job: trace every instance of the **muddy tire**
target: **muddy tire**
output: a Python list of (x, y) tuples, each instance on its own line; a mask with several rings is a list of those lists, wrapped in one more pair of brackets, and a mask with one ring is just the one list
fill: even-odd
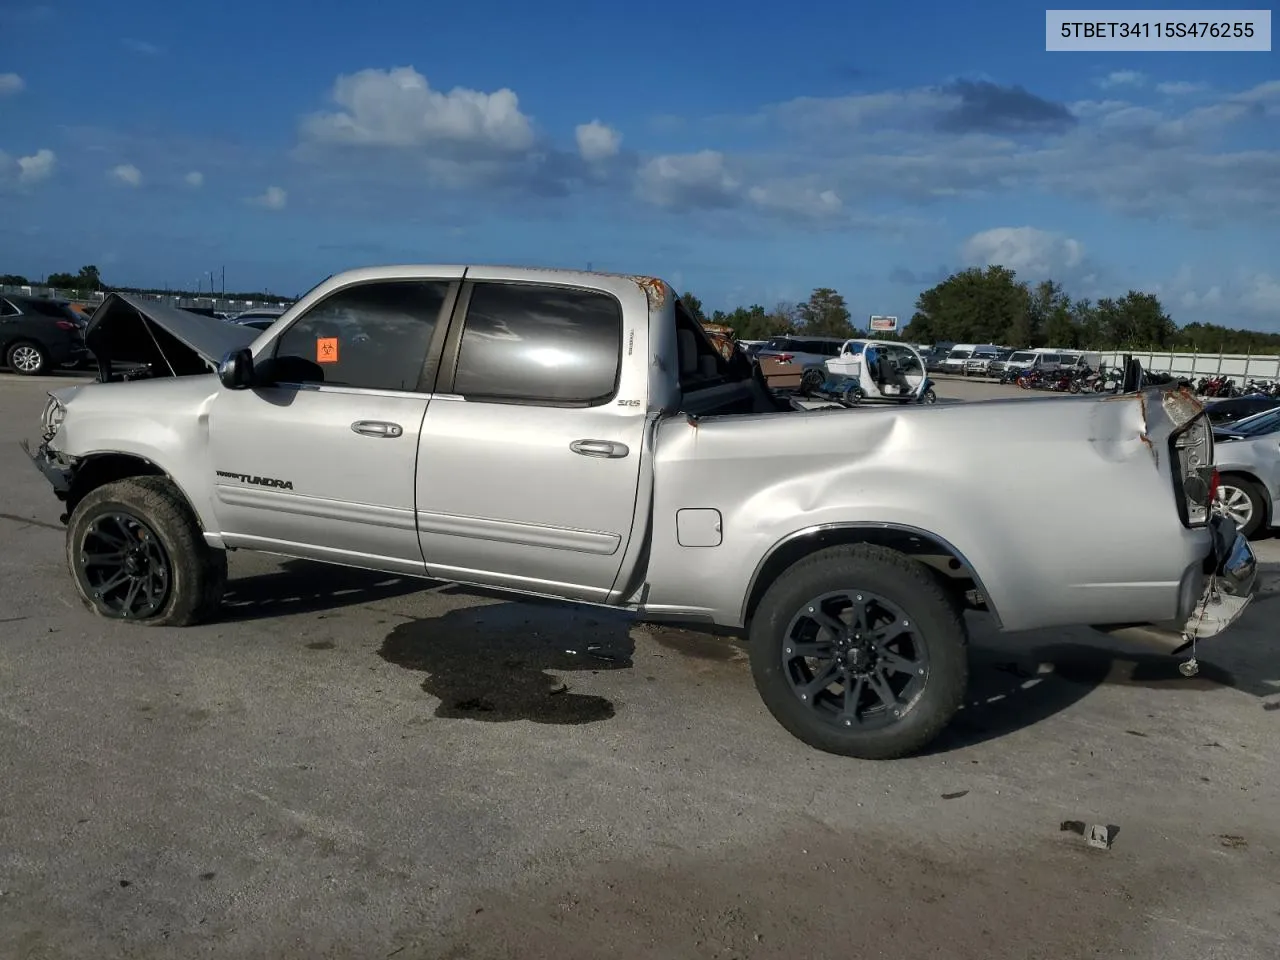
[(226, 585), (227, 565), (225, 552), (207, 546), (195, 514), (175, 486), (167, 478), (147, 476), (120, 480), (94, 489), (79, 502), (69, 519), (66, 541), (66, 556), (80, 599), (91, 611), (104, 618), (142, 623), (151, 626), (187, 626), (213, 618), (219, 610)]
[(5, 355), (5, 362), (8, 368), (19, 375), (36, 376), (45, 373), (50, 365), (47, 353), (40, 345), (30, 341), (19, 341), (10, 345)]
[(948, 597), (932, 571), (906, 555), (880, 546), (854, 545), (823, 549), (789, 567), (765, 592), (749, 627), (749, 651), (754, 683), (767, 708), (783, 727), (807, 745), (832, 754), (875, 760), (899, 758), (920, 751), (939, 735), (962, 705), (968, 682), (968, 636), (961, 608)]

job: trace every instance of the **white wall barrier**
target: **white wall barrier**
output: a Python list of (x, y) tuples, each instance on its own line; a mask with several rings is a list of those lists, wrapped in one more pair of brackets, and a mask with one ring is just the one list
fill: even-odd
[(1175, 376), (1196, 380), (1203, 377), (1212, 377), (1220, 374), (1233, 379), (1239, 384), (1252, 380), (1280, 380), (1280, 356), (1196, 353), (1169, 353), (1130, 351), (1101, 352), (1102, 364), (1107, 367), (1121, 367), (1126, 352), (1140, 361), (1144, 369), (1155, 372), (1169, 373)]

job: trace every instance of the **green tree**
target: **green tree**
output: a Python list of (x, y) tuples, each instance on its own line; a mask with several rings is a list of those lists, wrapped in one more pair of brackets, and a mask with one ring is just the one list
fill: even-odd
[(691, 292), (686, 291), (680, 298), (681, 302), (692, 318), (700, 323), (704, 323), (709, 320), (704, 312), (703, 305), (700, 299)]
[(64, 289), (75, 289), (78, 281), (78, 275), (64, 272), (50, 273), (46, 279), (46, 284), (50, 287)]
[(1007, 341), (1020, 323), (1026, 328), (1030, 296), (1024, 284), (1018, 283), (1014, 271), (994, 264), (985, 269), (973, 268), (953, 274), (934, 287), (922, 292), (917, 299), (916, 312), (903, 334), (907, 340), (922, 342), (945, 342), (998, 343)]
[(81, 266), (76, 282), (76, 288), (80, 290), (87, 291), (98, 290), (103, 286), (98, 267), (94, 265)]
[(830, 337), (852, 337), (855, 332), (850, 319), (850, 313), (843, 297), (832, 288), (819, 287), (813, 291), (808, 301), (800, 306), (799, 310), (803, 325), (804, 333), (811, 336)]
[(30, 285), (28, 279), (22, 275), (10, 274), (2, 274), (0, 277), (0, 285), (15, 285), (19, 286)]

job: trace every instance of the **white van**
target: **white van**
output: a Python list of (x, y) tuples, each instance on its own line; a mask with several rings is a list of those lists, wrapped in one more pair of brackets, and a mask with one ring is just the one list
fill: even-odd
[(1037, 348), (1016, 351), (1006, 359), (991, 366), (990, 372), (994, 375), (1001, 375), (1012, 370), (1048, 372), (1058, 369), (1062, 362), (1061, 354), (1052, 348)]

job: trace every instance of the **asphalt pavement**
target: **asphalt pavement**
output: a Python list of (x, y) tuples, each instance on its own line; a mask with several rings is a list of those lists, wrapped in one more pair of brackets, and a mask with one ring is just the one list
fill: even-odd
[[(846, 761), (807, 749), (775, 724), (755, 694), (739, 644), (696, 632), (641, 626), (613, 613), (505, 600), (443, 585), (238, 552), (222, 620), (186, 631), (117, 625), (94, 618), (78, 604), (64, 564), (60, 506), (16, 444), (34, 433), (45, 390), (72, 377), (23, 379), (0, 373), (0, 958), (552, 958), (865, 958), (979, 960), (1132, 956), (1164, 960), (1271, 958), (1280, 939), (1280, 751), (1280, 637), (1275, 628), (1280, 548), (1266, 541), (1266, 591), (1231, 634), (1201, 646), (1199, 677), (1182, 678), (1176, 661), (1078, 629), (999, 635), (974, 614), (974, 694), (951, 728), (926, 756), (886, 763)], [(960, 400), (1029, 393), (992, 385), (942, 382), (939, 394)], [(1109, 826), (1111, 849), (1091, 849), (1073, 826)], [(1052, 539), (1052, 516), (1030, 527)]]

